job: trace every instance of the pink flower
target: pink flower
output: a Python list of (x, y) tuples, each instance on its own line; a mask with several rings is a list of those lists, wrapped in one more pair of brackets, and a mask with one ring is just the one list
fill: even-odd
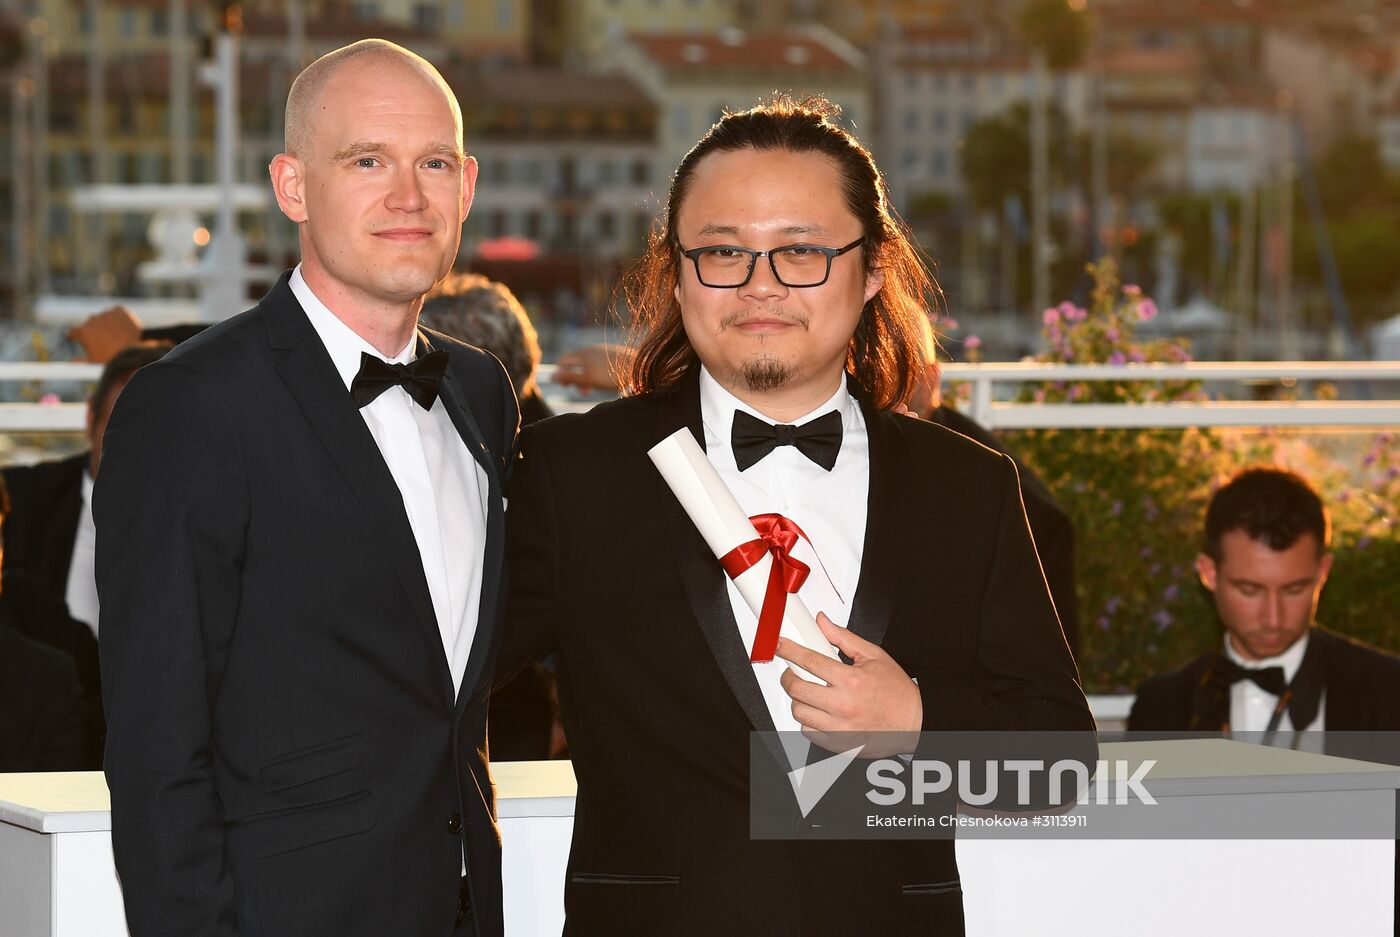
[(1122, 288), (1124, 295), (1131, 298), (1141, 297), (1142, 291), (1139, 285), (1133, 284), (1124, 284)]
[(1140, 350), (1135, 349), (1129, 353), (1129, 360), (1135, 363), (1142, 363), (1146, 360), (1144, 353)]
[(945, 317), (943, 320), (944, 329), (948, 332), (956, 332), (959, 328), (959, 324), (956, 319), (949, 317)]
[(979, 336), (975, 335), (969, 335), (964, 341), (964, 347), (968, 350), (975, 350), (980, 348), (983, 343)]
[(1081, 322), (1088, 318), (1088, 314), (1087, 310), (1081, 307), (1071, 306), (1064, 314), (1067, 321), (1074, 322)]
[(1105, 331), (1105, 338), (1108, 342), (1116, 344), (1120, 339), (1120, 335), (1119, 330), (1115, 327), (1111, 327)]
[(1145, 321), (1150, 320), (1156, 316), (1158, 312), (1157, 306), (1153, 300), (1149, 298), (1143, 298), (1138, 305), (1138, 315), (1140, 320)]
[(49, 392), (42, 395), (38, 401), (39, 405), (52, 406), (58, 405), (62, 402), (60, 396), (56, 393)]
[(1043, 321), (1044, 325), (1049, 326), (1054, 325), (1059, 323), (1061, 319), (1061, 314), (1059, 309), (1053, 308), (1047, 308), (1043, 314)]
[(1126, 356), (1120, 351), (1114, 351), (1110, 356), (1108, 362), (1111, 365), (1122, 365), (1126, 363)]

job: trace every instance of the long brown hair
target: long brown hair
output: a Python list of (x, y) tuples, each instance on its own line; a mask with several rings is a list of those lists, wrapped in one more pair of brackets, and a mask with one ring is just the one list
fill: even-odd
[(866, 241), (862, 251), (867, 277), (878, 269), (883, 275), (883, 286), (865, 306), (850, 342), (846, 368), (858, 392), (882, 409), (905, 401), (932, 363), (927, 310), (941, 295), (916, 247), (889, 204), (887, 186), (869, 151), (836, 121), (840, 109), (821, 96), (798, 100), (784, 94), (748, 110), (724, 115), (682, 160), (673, 177), (665, 213), (651, 233), (646, 252), (622, 279), (618, 289), (632, 315), (631, 343), (636, 353), (623, 376), (623, 387), (628, 394), (666, 391), (699, 366), (699, 360), (685, 333), (675, 292), (681, 260), (675, 225), (698, 164), (711, 153), (746, 149), (820, 153), (833, 161), (841, 174), (846, 206), (859, 221)]

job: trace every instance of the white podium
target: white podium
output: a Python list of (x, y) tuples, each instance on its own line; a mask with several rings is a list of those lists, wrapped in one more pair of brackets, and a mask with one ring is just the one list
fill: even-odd
[[(1395, 848), (1392, 839), (1288, 839), (1287, 817), (1336, 818), (1353, 835), (1393, 835), (1400, 768), (1222, 741), (1104, 744), (1100, 756), (1108, 760), (1161, 750), (1168, 770), (1148, 783), (1160, 806), (1134, 809), (1218, 813), (1282, 838), (1231, 839), (1065, 839), (1033, 840), (961, 835), (957, 845), (969, 937), (1081, 937), (1085, 933), (1130, 933), (1137, 937), (1234, 937), (1262, 933), (1289, 935), (1332, 933), (1356, 937), (1389, 937), (1393, 932)], [(119, 887), (112, 863), (108, 793), (100, 773), (0, 775), (0, 933), (7, 937), (126, 937)], [(563, 925), (562, 899), (575, 796), (573, 770), (567, 761), (494, 765), (503, 850), (507, 937), (555, 937)], [(1299, 822), (1297, 836), (1316, 836), (1319, 828)]]

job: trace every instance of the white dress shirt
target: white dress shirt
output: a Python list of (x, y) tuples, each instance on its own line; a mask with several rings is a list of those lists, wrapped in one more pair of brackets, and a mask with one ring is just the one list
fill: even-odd
[[(1230, 726), (1232, 731), (1257, 732), (1261, 733), (1267, 731), (1279, 698), (1257, 686), (1253, 681), (1245, 679), (1235, 683), (1230, 690)], [(1291, 684), (1301, 665), (1310, 639), (1310, 634), (1306, 633), (1282, 654), (1269, 658), (1257, 660), (1246, 660), (1234, 649), (1227, 635), (1225, 639), (1225, 651), (1230, 660), (1247, 669), (1260, 669), (1277, 666), (1283, 668), (1285, 681)], [(1321, 731), (1325, 726), (1325, 689), (1319, 704), (1317, 716), (1304, 731)], [(1294, 730), (1290, 715), (1285, 709), (1278, 727), (1281, 732), (1290, 732)]]
[(80, 513), (70, 563), (65, 593), (65, 603), (70, 617), (89, 626), (96, 636), (98, 630), (99, 610), (99, 599), (95, 581), (95, 543), (96, 533), (92, 510), (93, 479), (86, 467), (82, 476)]
[[(474, 460), (439, 398), (427, 412), (402, 388), (395, 385), (359, 410), (400, 492), (426, 578), (455, 693), (460, 688), (478, 622), (485, 541), (488, 480), (479, 464)], [(361, 352), (384, 357), (335, 315), (312, 292), (297, 266), (288, 284), (331, 357), (348, 391), (360, 367)], [(416, 358), (416, 335), (400, 352), (388, 360), (392, 363), (408, 363)]]
[[(780, 446), (744, 472), (738, 470), (730, 443), (734, 410), (742, 410), (770, 424), (774, 423), (732, 395), (702, 367), (700, 378), (701, 411), (707, 456), (746, 514), (779, 513), (796, 523), (812, 541), (800, 540), (790, 554), (812, 570), (797, 594), (814, 616), (823, 611), (838, 626), (845, 627), (860, 574), (866, 522), (869, 481), (869, 449), (867, 429), (860, 408), (843, 383), (829, 400), (792, 424), (799, 426), (837, 409), (842, 415), (842, 443), (835, 466), (829, 473), (791, 445)], [(788, 664), (779, 657), (770, 662), (751, 665), (777, 730), (796, 732), (802, 729), (790, 712), (792, 703), (779, 681)], [(729, 597), (744, 649), (751, 650), (757, 629), (757, 619), (732, 582), (726, 578)]]

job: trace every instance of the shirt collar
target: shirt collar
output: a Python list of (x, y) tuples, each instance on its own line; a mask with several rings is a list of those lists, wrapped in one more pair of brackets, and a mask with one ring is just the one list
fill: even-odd
[[(700, 371), (700, 388), (702, 419), (710, 437), (720, 442), (726, 449), (729, 445), (730, 431), (734, 412), (739, 409), (771, 425), (774, 421), (745, 403), (720, 384), (702, 364)], [(848, 378), (845, 374), (835, 393), (822, 404), (803, 416), (793, 421), (791, 425), (802, 425), (833, 410), (841, 411), (843, 428), (847, 431), (851, 428), (855, 403), (847, 388)]]
[(1224, 640), (1226, 655), (1236, 664), (1247, 669), (1261, 669), (1269, 667), (1281, 667), (1284, 672), (1285, 682), (1291, 683), (1302, 663), (1310, 637), (1311, 627), (1289, 649), (1273, 657), (1256, 660), (1246, 660), (1235, 649), (1230, 641), (1227, 633)]
[[(331, 359), (348, 390), (359, 371), (363, 352), (383, 359), (382, 355), (329, 309), (313, 292), (302, 275), (300, 263), (291, 274), (289, 286), (330, 355)], [(393, 363), (406, 363), (415, 359), (416, 332), (398, 354), (387, 360)]]

